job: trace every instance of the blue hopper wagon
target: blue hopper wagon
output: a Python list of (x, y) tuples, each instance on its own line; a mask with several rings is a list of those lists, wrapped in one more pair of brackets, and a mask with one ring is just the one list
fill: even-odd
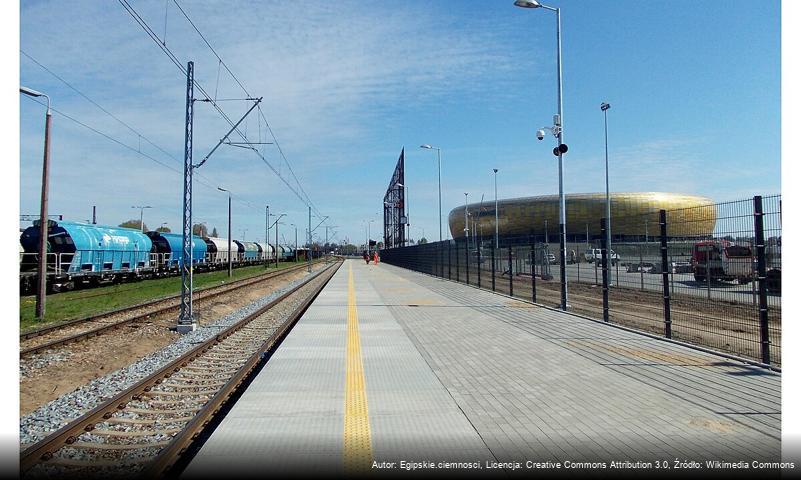
[[(150, 254), (152, 243), (148, 236), (135, 229), (104, 226), (75, 222), (49, 220), (46, 264), (50, 284), (54, 290), (74, 288), (75, 282), (88, 283), (96, 283), (136, 277), (151, 271)], [(22, 233), (20, 240), (24, 252), (20, 268), (22, 273), (36, 271), (38, 263), (39, 221)]]
[[(157, 263), (167, 269), (178, 269), (184, 264), (183, 253), (183, 238), (182, 234), (151, 231), (146, 233), (153, 243), (153, 252), (158, 256)], [(200, 236), (192, 235), (192, 265), (206, 264), (207, 243)]]

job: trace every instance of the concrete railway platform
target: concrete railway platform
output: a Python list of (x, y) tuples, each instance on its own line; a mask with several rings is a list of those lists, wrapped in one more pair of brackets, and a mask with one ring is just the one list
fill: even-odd
[(561, 470), (594, 470), (638, 466), (652, 471), (675, 468), (675, 462), (698, 462), (703, 470), (707, 461), (738, 462), (779, 462), (781, 458), (781, 375), (719, 356), (478, 289), (383, 264), (368, 266), (358, 259), (345, 262), (184, 471), (183, 478), (279, 473), (322, 473), (335, 475), (363, 472), (404, 474), (411, 469), (439, 475), (456, 472), (485, 476), (527, 473), (559, 464)]

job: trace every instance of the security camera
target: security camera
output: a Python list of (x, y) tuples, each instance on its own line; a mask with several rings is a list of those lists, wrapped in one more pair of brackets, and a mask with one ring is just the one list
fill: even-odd
[(542, 129), (538, 130), (537, 129), (536, 135), (538, 140), (543, 140), (545, 136), (545, 131)]

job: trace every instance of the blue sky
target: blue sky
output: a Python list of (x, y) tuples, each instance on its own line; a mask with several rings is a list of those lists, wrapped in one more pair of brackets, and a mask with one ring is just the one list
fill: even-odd
[[(509, 1), (441, 1), (301, 3), (293, 2), (179, 2), (234, 73), (254, 96), (264, 96), (263, 110), (295, 174), (319, 211), (337, 225), (337, 240), (364, 241), (364, 220), (373, 219), (373, 238), (380, 237), (381, 201), (401, 148), (405, 145), (413, 238), (437, 239), (436, 152), (418, 148), (423, 142), (442, 147), (443, 225), (451, 208), (463, 204), (466, 191), (471, 201), (493, 198), (492, 168), (498, 168), (499, 198), (557, 193), (557, 168), (551, 141), (537, 142), (534, 131), (548, 124), (556, 110), (555, 16), (551, 11), (518, 9)], [(565, 190), (570, 193), (603, 191), (603, 119), (599, 104), (609, 101), (610, 179), (612, 191), (669, 191), (702, 195), (722, 201), (780, 192), (780, 2), (718, 1), (552, 1), (562, 8), (565, 139), (571, 150), (565, 157)], [(168, 152), (169, 156), (142, 142), (142, 151), (180, 171), (182, 158), (185, 78), (117, 2), (30, 2), (20, 5), (20, 48)], [(97, 205), (99, 222), (114, 225), (139, 214), (131, 205), (153, 205), (144, 217), (151, 229), (166, 221), (175, 232), (180, 227), (181, 175), (54, 114), (52, 150), (51, 211), (77, 221), (91, 218), (91, 205)], [(263, 239), (265, 205), (288, 214), (286, 240), (294, 241), (289, 224), (307, 225), (305, 206), (254, 153), (225, 146), (202, 167), (195, 189), (195, 219), (225, 232), (228, 201), (214, 186), (234, 191), (234, 238)], [(137, 149), (139, 138), (27, 58), (20, 56), (20, 84), (49, 93), (55, 108)], [(165, 42), (182, 63), (194, 59), (197, 81), (223, 99), (243, 95), (224, 70), (217, 83), (218, 62), (173, 4), (168, 4)], [(38, 213), (44, 108), (25, 97), (20, 99), (20, 213)], [(207, 103), (195, 106), (195, 159), (202, 158), (228, 128)], [(130, 2), (160, 37), (164, 33), (165, 1)], [(287, 168), (273, 146), (264, 146), (265, 157), (286, 177)], [(222, 104), (231, 117), (239, 117), (248, 106), (240, 101)], [(250, 138), (259, 137), (256, 118), (246, 124)]]

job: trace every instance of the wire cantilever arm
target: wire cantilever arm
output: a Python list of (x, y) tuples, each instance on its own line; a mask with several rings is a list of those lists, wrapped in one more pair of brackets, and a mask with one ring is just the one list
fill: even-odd
[(325, 216), (319, 224), (313, 229), (312, 228), (312, 232), (316, 231), (317, 228), (320, 228), (318, 227), (330, 217), (326, 216)]
[(256, 99), (254, 103), (251, 107), (232, 127), (220, 140), (216, 146), (203, 158), (201, 162), (193, 166), (193, 168), (198, 168), (202, 166), (217, 149), (221, 145), (225, 143), (226, 139), (231, 135), (244, 120), (256, 107), (261, 101), (263, 97), (259, 97), (261, 98)]

